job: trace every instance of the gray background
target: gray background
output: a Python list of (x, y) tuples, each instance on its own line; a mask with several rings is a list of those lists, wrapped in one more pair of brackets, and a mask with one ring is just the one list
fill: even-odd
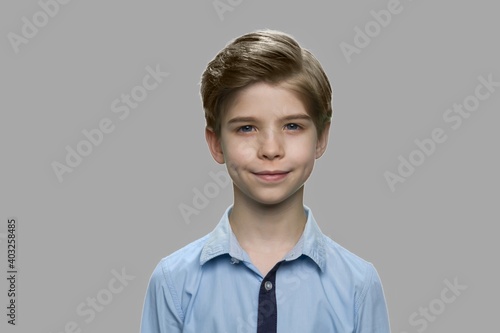
[[(29, 21), (41, 8), (35, 0), (0, 3), (1, 29), (0, 200), (0, 268), (6, 272), (6, 218), (16, 216), (19, 222), (18, 326), (6, 325), (6, 278), (0, 280), (1, 332), (63, 332), (65, 324), (74, 320), (84, 332), (138, 332), (145, 289), (153, 268), (162, 257), (211, 231), (232, 199), (231, 186), (224, 187), (187, 223), (178, 209), (182, 203), (191, 206), (195, 191), (213, 182), (208, 173), (225, 169), (213, 161), (204, 142), (204, 120), (199, 95), (199, 78), (208, 61), (231, 39), (255, 29), (270, 28), (287, 32), (318, 56), (334, 87), (334, 120), (327, 154), (320, 159), (306, 187), (305, 203), (311, 207), (324, 233), (376, 266), (384, 285), (393, 332), (418, 332), (409, 322), (409, 316), (439, 298), (446, 279), (468, 286), (427, 328), (424, 332), (471, 332), (495, 330), (499, 295), (495, 223), (499, 220), (498, 134), (500, 90), (492, 94), (456, 131), (443, 121), (444, 111), (474, 93), (480, 75), (500, 81), (498, 3), (487, 1), (401, 1), (403, 10), (348, 63), (339, 46), (342, 41), (354, 45), (355, 27), (364, 28), (373, 18), (369, 11), (387, 9), (387, 1), (232, 1), (231, 10), (219, 17), (211, 1), (73, 1), (63, 6), (16, 54), (7, 37), (10, 32), (21, 35), (24, 15)], [(384, 177), (385, 171), (397, 172), (399, 154), (407, 158), (416, 147), (413, 140), (426, 138), (439, 126), (449, 137), (404, 183), (399, 183), (392, 193)], [(50, 164), (54, 161), (64, 163), (67, 145), (74, 147), (84, 138), (82, 130), (96, 128), (103, 117), (111, 119), (115, 127), (81, 164), (59, 182)], [(147, 68), (158, 66), (170, 75), (123, 121), (110, 108), (111, 102), (141, 83)], [(76, 312), (78, 305), (107, 288), (114, 269), (136, 277), (88, 324)]]

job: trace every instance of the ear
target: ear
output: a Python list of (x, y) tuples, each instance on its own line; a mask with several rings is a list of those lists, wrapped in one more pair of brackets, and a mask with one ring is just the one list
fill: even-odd
[(213, 129), (206, 127), (205, 130), (205, 137), (211, 154), (215, 161), (220, 164), (224, 164), (224, 159), (222, 147), (220, 141)]
[(321, 157), (326, 150), (327, 145), (329, 136), (329, 133), (331, 122), (328, 122), (325, 126), (323, 131), (321, 135), (318, 139), (316, 146), (316, 154), (315, 158), (317, 159)]

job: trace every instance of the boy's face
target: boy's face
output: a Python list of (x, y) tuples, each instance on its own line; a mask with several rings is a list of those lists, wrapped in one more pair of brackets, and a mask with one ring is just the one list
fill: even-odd
[(230, 103), (221, 121), (221, 129), (219, 139), (211, 129), (206, 129), (206, 138), (213, 157), (219, 163), (226, 163), (228, 172), (234, 183), (235, 196), (240, 195), (263, 204), (278, 204), (298, 193), (312, 172), (315, 160), (324, 153), (328, 138), (329, 124), (319, 139), (313, 122), (300, 99), (293, 93), (279, 86), (275, 86), (264, 83), (256, 83), (240, 91)]

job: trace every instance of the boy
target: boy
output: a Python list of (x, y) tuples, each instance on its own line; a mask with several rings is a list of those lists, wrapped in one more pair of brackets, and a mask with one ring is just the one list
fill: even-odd
[(314, 333), (343, 332), (386, 333), (390, 331), (383, 290), (375, 268), (369, 263), (350, 253), (321, 232), (309, 208), (303, 204), (304, 184), (312, 171), (314, 163), (326, 150), (332, 113), (330, 84), (320, 64), (310, 52), (300, 47), (292, 37), (278, 31), (264, 30), (243, 35), (226, 46), (208, 65), (202, 76), (201, 92), (207, 125), (205, 134), (209, 149), (216, 162), (225, 164), (233, 183), (234, 201), (211, 233), (161, 260), (152, 275), (145, 300), (141, 328), (143, 333), (170, 333), (174, 332), (225, 333), (253, 332), (262, 333)]

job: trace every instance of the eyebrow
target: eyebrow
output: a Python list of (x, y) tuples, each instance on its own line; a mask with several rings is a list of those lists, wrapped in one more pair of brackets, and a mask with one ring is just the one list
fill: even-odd
[[(292, 114), (294, 115), (289, 115), (281, 118), (279, 119), (283, 121), (300, 120), (306, 120), (310, 121), (311, 119), (310, 115), (304, 114)], [(254, 117), (235, 117), (230, 119), (227, 123), (228, 125), (236, 123), (255, 122), (257, 119)]]

